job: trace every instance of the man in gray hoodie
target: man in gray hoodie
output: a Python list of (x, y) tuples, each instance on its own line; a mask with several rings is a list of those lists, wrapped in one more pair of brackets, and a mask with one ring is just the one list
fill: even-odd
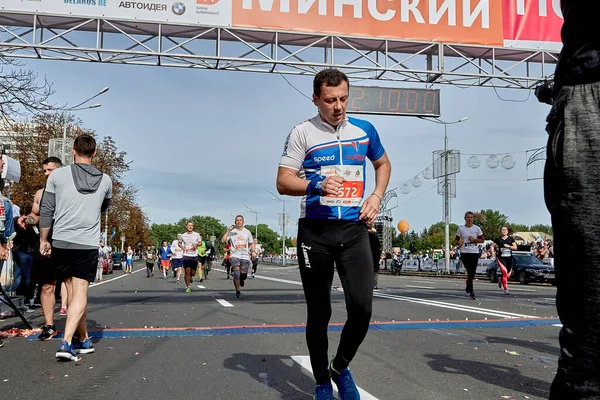
[[(100, 238), (100, 214), (108, 208), (112, 194), (112, 180), (107, 176), (90, 164), (96, 153), (96, 142), (92, 136), (85, 134), (77, 137), (73, 145), (74, 164), (56, 170), (48, 179), (40, 206), (40, 253), (51, 257), (58, 276), (64, 280), (70, 300), (63, 340), (60, 344), (55, 356), (60, 359), (78, 361), (77, 353), (84, 354), (95, 352), (92, 343), (88, 336), (86, 314), (88, 285), (95, 280), (98, 257), (97, 244)], [(47, 240), (52, 226), (52, 246)], [(73, 337), (77, 331), (78, 337)]]

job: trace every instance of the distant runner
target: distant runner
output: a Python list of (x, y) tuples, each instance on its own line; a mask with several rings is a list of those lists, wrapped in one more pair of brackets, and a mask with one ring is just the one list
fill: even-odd
[(496, 256), (498, 265), (503, 275), (499, 279), (499, 287), (504, 289), (505, 294), (509, 295), (508, 286), (508, 280), (511, 276), (512, 270), (512, 251), (517, 250), (517, 245), (514, 238), (510, 236), (508, 227), (504, 226), (501, 229), (501, 236), (495, 239), (494, 241), (496, 248)]
[(174, 240), (171, 244), (171, 253), (172, 251), (171, 265), (173, 270), (174, 276), (177, 280), (176, 281), (177, 284), (180, 284), (180, 278), (182, 273), (183, 267), (183, 262), (184, 246), (182, 243), (181, 235), (178, 235), (178, 239)]
[(149, 245), (144, 253), (144, 257), (146, 265), (147, 271), (147, 277), (149, 278), (154, 275), (153, 271), (154, 267), (156, 252), (153, 247)]
[(250, 260), (250, 255), (249, 250), (255, 251), (255, 243), (251, 233), (248, 229), (244, 228), (244, 220), (243, 216), (239, 215), (235, 217), (235, 225), (230, 226), (222, 238), (222, 242), (230, 245), (230, 252), (231, 254), (229, 259), (233, 273), (233, 280), (236, 292), (236, 297), (240, 298), (241, 294), (240, 287), (244, 286), (247, 275), (251, 265)]
[(201, 235), (193, 230), (195, 226), (191, 220), (186, 223), (186, 232), (181, 235), (181, 244), (184, 249), (183, 260), (183, 265), (185, 272), (186, 293), (191, 293), (191, 283), (193, 283), (193, 278), (196, 274), (198, 266), (198, 256), (197, 249), (198, 245), (202, 240)]

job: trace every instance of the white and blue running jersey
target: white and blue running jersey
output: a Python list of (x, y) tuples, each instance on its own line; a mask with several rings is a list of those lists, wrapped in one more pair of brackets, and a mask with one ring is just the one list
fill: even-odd
[(298, 171), (298, 177), (308, 180), (335, 175), (343, 177), (345, 181), (339, 195), (333, 196), (306, 195), (302, 198), (300, 218), (323, 219), (339, 219), (351, 221), (358, 221), (364, 195), (366, 158), (375, 161), (381, 158), (385, 152), (378, 133), (370, 122), (353, 118), (347, 118), (336, 129), (324, 121), (318, 115), (294, 127), (288, 136), (279, 166)]

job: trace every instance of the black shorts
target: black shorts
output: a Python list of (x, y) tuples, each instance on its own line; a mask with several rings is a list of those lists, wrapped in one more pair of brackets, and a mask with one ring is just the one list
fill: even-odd
[(197, 270), (198, 266), (198, 257), (194, 257), (184, 256), (183, 259), (183, 267), (185, 268), (189, 268), (193, 270)]
[(98, 249), (65, 249), (52, 247), (51, 259), (56, 271), (56, 275), (57, 279), (62, 280), (73, 277), (85, 280), (89, 282), (94, 282), (96, 276), (98, 260)]
[(198, 259), (199, 263), (203, 265), (207, 264), (206, 263), (206, 256), (199, 256)]
[(53, 262), (49, 257), (35, 257), (32, 264), (32, 275), (36, 281), (43, 285), (55, 283), (57, 279), (57, 275), (55, 266)]
[(172, 258), (171, 262), (171, 266), (173, 270), (175, 270), (182, 267), (183, 265), (183, 259), (181, 258)]

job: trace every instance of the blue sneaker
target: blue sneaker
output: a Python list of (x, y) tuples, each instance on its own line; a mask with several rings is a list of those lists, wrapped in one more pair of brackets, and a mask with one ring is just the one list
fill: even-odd
[(78, 339), (73, 338), (72, 346), (78, 354), (87, 354), (95, 352), (95, 350), (92, 342), (90, 338), (88, 338), (84, 341), (82, 342)]
[(333, 388), (331, 382), (326, 382), (328, 383), (321, 384), (316, 386), (314, 397), (314, 400), (333, 400), (335, 399), (333, 395)]
[(329, 369), (331, 377), (333, 381), (337, 386), (339, 395), (341, 400), (360, 400), (360, 395), (350, 372), (349, 368), (344, 369), (338, 372), (333, 367), (333, 361), (331, 361)]
[(73, 361), (78, 361), (79, 359), (75, 350), (72, 345), (70, 345), (65, 341), (61, 341), (60, 345), (59, 346), (55, 355), (55, 357), (62, 360)]

